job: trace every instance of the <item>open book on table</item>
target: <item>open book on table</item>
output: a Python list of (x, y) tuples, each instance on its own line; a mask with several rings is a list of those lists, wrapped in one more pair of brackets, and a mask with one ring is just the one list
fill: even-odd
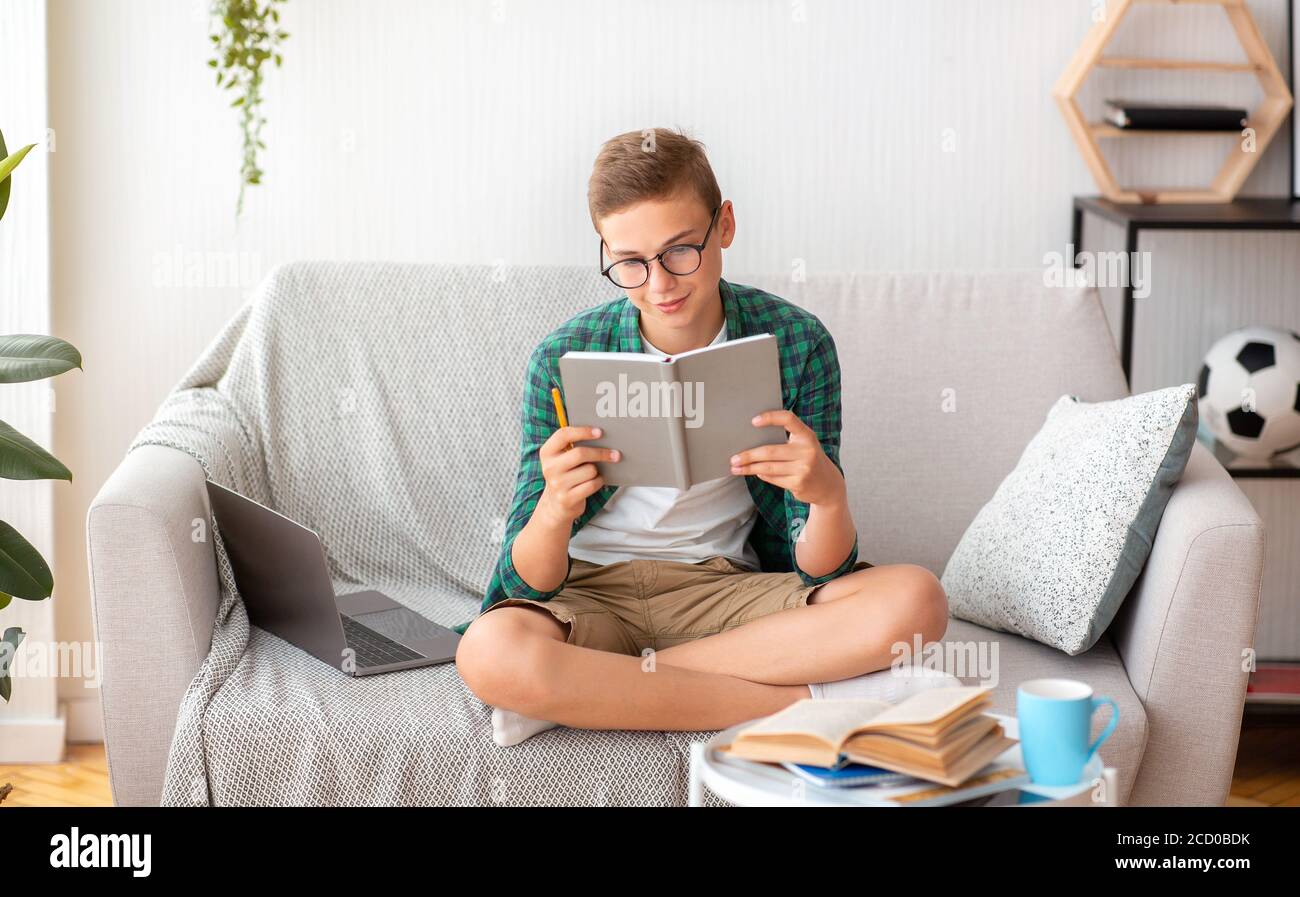
[(843, 759), (884, 768), (953, 787), (966, 782), (1017, 741), (1006, 736), (998, 720), (985, 712), (990, 702), (990, 687), (961, 686), (927, 689), (895, 704), (870, 700), (804, 699), (739, 731), (725, 752), (732, 756), (771, 763), (789, 762), (831, 768)]

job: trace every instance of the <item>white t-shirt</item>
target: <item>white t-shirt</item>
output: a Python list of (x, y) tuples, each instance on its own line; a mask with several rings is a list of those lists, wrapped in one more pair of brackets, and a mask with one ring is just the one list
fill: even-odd
[[(633, 559), (661, 559), (694, 563), (715, 555), (725, 556), (742, 567), (758, 570), (761, 564), (748, 539), (756, 520), (757, 510), (742, 475), (730, 475), (696, 484), (687, 490), (665, 487), (619, 486), (604, 506), (570, 539), (569, 554), (574, 558), (602, 565)], [(667, 354), (651, 344), (642, 332), (641, 337), (647, 351), (665, 358)], [(726, 321), (710, 345), (726, 341)]]

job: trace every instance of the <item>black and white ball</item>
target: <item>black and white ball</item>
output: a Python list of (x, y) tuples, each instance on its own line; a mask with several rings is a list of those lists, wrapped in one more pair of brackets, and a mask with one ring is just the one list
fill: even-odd
[(1217, 439), (1236, 454), (1247, 459), (1262, 460), (1300, 447), (1300, 334), (1271, 327), (1253, 326), (1232, 332), (1217, 341), (1206, 354), (1198, 381), (1199, 412), (1204, 422)]

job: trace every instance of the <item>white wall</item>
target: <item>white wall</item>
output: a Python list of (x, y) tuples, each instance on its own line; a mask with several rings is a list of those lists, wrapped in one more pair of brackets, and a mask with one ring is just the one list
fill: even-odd
[[(12, 177), (10, 204), (0, 228), (0, 333), (46, 333), (50, 331), (48, 158), (41, 145), (31, 151)], [(0, 5), (0, 121), (10, 153), (29, 143), (44, 144), (47, 124), (45, 0), (11, 0)], [(59, 760), (63, 753), (64, 727), (59, 708), (59, 682), (40, 675), (25, 676), (15, 670), (11, 702), (0, 702), (0, 763)], [(66, 585), (71, 596), (85, 592), (75, 560), (61, 569), (55, 556), (52, 494), (57, 490), (72, 491), (68, 483), (0, 480), (0, 518), (16, 528), (54, 568), (57, 588)], [(0, 419), (45, 447), (51, 446), (52, 410), (50, 380), (0, 386)], [(0, 615), (0, 632), (17, 625), (26, 633), (15, 666), (28, 670), (22, 658), (31, 652), (46, 657), (55, 638), (55, 602), (15, 600)]]
[[(278, 261), (301, 258), (590, 264), (595, 244), (584, 201), (589, 166), (601, 141), (617, 132), (656, 125), (686, 127), (707, 144), (725, 195), (737, 206), (738, 238), (726, 258), (727, 272), (787, 270), (799, 258), (809, 270), (1032, 267), (1069, 241), (1070, 196), (1095, 190), (1048, 93), (1090, 25), (1091, 5), (1083, 0), (910, 0), (906, 2), (712, 0), (529, 2), (522, 0), (295, 0), (284, 8), (286, 65), (267, 79), (266, 183), (250, 192), (242, 224), (233, 221), (238, 151), (236, 120), (206, 66), (207, 0), (50, 0), (50, 90), (59, 151), (52, 157), (54, 330), (83, 349), (87, 372), (59, 382), (55, 444), (78, 478), (57, 492), (59, 623), (65, 638), (90, 638), (82, 524), (86, 506), (164, 394), (244, 297), (251, 282), (232, 287), (171, 286), (165, 270), (188, 253), (237, 253), (254, 280)], [(1220, 9), (1138, 9), (1127, 49), (1137, 53), (1152, 35), (1164, 53), (1240, 58)], [(1209, 180), (1218, 162), (1193, 146), (1173, 162), (1161, 147), (1133, 145), (1119, 161), (1125, 173), (1158, 168), (1163, 180)], [(1217, 277), (1240, 282), (1239, 241), (1202, 235), (1167, 237), (1167, 271), (1197, 257), (1218, 259)], [(1246, 184), (1246, 194), (1284, 194), (1289, 186), (1285, 136)], [(1284, 48), (1285, 0), (1250, 3), (1280, 59)], [(1227, 99), (1252, 88), (1203, 76), (1172, 75)], [(1300, 280), (1296, 237), (1289, 237), (1287, 259), (1245, 255)], [(1153, 373), (1135, 388), (1188, 379), (1176, 370)], [(1212, 296), (1193, 282), (1181, 302)], [(1151, 303), (1163, 302), (1157, 278)]]

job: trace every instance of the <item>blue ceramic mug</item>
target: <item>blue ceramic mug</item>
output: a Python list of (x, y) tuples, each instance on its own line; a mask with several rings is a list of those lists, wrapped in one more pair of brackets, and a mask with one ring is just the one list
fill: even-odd
[[(1094, 697), (1091, 687), (1082, 682), (1060, 678), (1030, 680), (1022, 683), (1017, 690), (1017, 712), (1020, 745), (1025, 766), (1034, 784), (1054, 786), (1074, 785), (1080, 781), (1084, 768), (1102, 743), (1112, 734), (1119, 720), (1119, 708), (1114, 700), (1106, 696)], [(1088, 744), (1094, 711), (1107, 704), (1113, 708), (1111, 719), (1096, 741)]]

